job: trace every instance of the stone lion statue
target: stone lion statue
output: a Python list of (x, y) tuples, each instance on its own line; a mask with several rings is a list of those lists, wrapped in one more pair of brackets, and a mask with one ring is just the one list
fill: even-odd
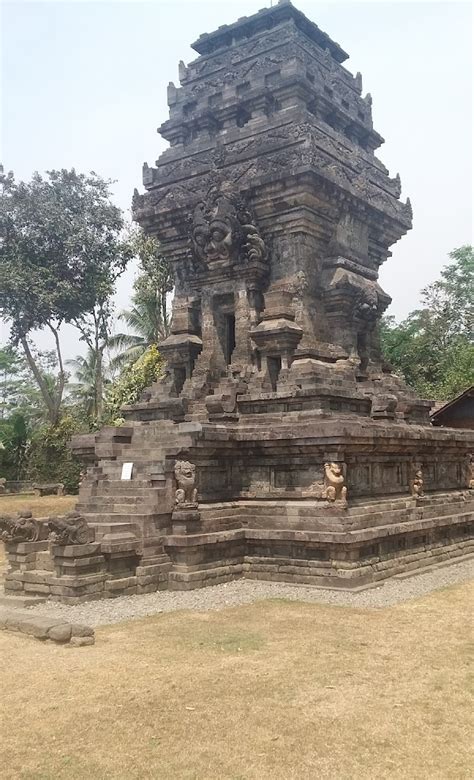
[(197, 504), (197, 490), (195, 486), (196, 477), (195, 473), (196, 469), (195, 465), (187, 461), (176, 461), (174, 470), (176, 481), (178, 486), (175, 495), (176, 505)]
[(64, 517), (50, 517), (48, 520), (49, 536), (49, 540), (55, 544), (61, 546), (87, 544), (93, 542), (95, 537), (94, 529), (90, 527), (85, 519), (77, 512), (74, 511), (69, 513)]
[(322, 497), (328, 501), (340, 501), (343, 503), (347, 503), (347, 488), (344, 484), (345, 479), (340, 465), (336, 463), (324, 463), (324, 470), (325, 474), (324, 483), (324, 487)]
[(41, 524), (32, 517), (32, 513), (28, 511), (23, 511), (18, 513), (17, 517), (13, 518), (6, 516), (0, 518), (0, 539), (7, 543), (14, 543), (35, 542), (39, 540), (41, 536)]

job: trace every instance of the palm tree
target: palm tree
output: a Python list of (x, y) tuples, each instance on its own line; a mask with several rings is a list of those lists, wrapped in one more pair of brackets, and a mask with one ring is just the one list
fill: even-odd
[(126, 363), (134, 363), (146, 350), (151, 344), (157, 344), (169, 334), (170, 326), (170, 319), (166, 304), (166, 294), (159, 290), (150, 289), (149, 285), (136, 285), (136, 291), (132, 299), (133, 305), (131, 309), (122, 311), (119, 316), (120, 320), (125, 323), (131, 332), (117, 334), (109, 339), (109, 347), (120, 351), (110, 362), (112, 368), (121, 367)]
[[(72, 401), (76, 403), (89, 418), (97, 419), (100, 415), (104, 398), (98, 398), (97, 387), (97, 355), (96, 351), (89, 348), (86, 356), (78, 356), (74, 359), (68, 360), (67, 365), (73, 369), (76, 381), (68, 384), (69, 394)], [(101, 386), (104, 388), (108, 382), (106, 373), (102, 368)]]

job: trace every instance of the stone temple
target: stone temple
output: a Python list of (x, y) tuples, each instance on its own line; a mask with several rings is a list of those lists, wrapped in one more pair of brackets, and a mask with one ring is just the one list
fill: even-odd
[[(169, 589), (190, 589), (242, 577), (338, 587), (354, 587), (470, 552), (474, 497), (469, 485), (474, 431), (431, 427), (429, 419), (430, 402), (416, 396), (382, 359), (377, 327), (391, 299), (378, 283), (379, 266), (390, 257), (390, 247), (412, 227), (410, 200), (401, 201), (400, 176), (392, 177), (374, 153), (384, 140), (372, 126), (371, 95), (362, 93), (362, 77), (345, 69), (346, 52), (287, 0), (202, 36), (192, 45), (199, 56), (187, 66), (179, 64), (180, 86), (168, 85), (169, 118), (158, 130), (170, 145), (153, 166), (143, 165), (144, 194), (134, 193), (134, 219), (159, 242), (174, 269), (175, 285), (171, 334), (159, 347), (168, 364), (164, 377), (145, 392), (139, 403), (124, 410), (125, 425), (74, 439), (74, 452), (90, 464), (80, 490), (79, 509), (94, 531), (101, 578), (84, 564), (81, 580), (62, 592), (68, 600)], [(124, 462), (132, 465), (131, 479), (121, 479)]]

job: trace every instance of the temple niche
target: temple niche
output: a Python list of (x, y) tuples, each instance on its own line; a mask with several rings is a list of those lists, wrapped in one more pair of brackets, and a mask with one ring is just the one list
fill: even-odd
[[(125, 425), (75, 439), (74, 450), (90, 465), (80, 493), (80, 512), (95, 530), (95, 538), (117, 546), (124, 532), (133, 551), (129, 572), (118, 577), (114, 592), (145, 592), (160, 587), (193, 588), (242, 576), (339, 586), (368, 584), (394, 573), (469, 551), (473, 507), (466, 469), (474, 445), (472, 431), (432, 428), (429, 420), (430, 400), (420, 399), (386, 364), (380, 350), (379, 322), (391, 299), (378, 283), (379, 268), (390, 256), (391, 248), (413, 226), (410, 199), (401, 200), (400, 176), (391, 176), (375, 152), (384, 142), (372, 123), (372, 98), (362, 90), (362, 77), (346, 69), (347, 52), (287, 0), (201, 36), (193, 45), (197, 59), (179, 66), (179, 85), (168, 86), (169, 118), (158, 130), (170, 144), (153, 166), (143, 165), (143, 194), (134, 191), (133, 218), (160, 242), (161, 251), (171, 261), (175, 282), (171, 334), (158, 346), (167, 363), (163, 377), (144, 393), (139, 403), (124, 409)], [(122, 463), (134, 463), (132, 480), (121, 480)]]

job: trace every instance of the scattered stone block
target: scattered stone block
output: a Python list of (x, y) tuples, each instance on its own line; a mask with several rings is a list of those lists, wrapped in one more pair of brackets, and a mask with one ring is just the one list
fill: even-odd
[(62, 643), (69, 642), (71, 638), (72, 631), (72, 627), (70, 623), (65, 623), (60, 625), (54, 626), (48, 630), (48, 638), (55, 642)]
[(95, 644), (95, 637), (92, 635), (88, 636), (72, 636), (69, 643), (70, 647), (76, 647), (91, 646)]
[(72, 637), (90, 637), (94, 635), (94, 629), (88, 626), (80, 624), (72, 624)]
[(94, 643), (94, 628), (79, 624), (72, 624), (60, 618), (49, 616), (41, 615), (23, 610), (0, 608), (0, 629), (23, 633), (43, 641), (50, 640), (62, 644), (71, 643), (74, 647)]

